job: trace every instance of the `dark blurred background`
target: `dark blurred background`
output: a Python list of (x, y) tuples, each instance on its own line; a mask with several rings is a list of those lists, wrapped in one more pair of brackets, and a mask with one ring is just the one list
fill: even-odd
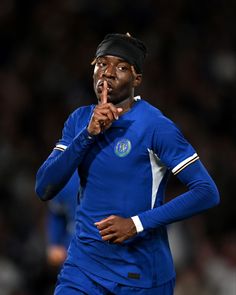
[[(105, 0), (0, 0), (0, 7), (0, 213), (0, 295), (52, 295), (57, 270), (48, 266), (45, 257), (45, 213), (48, 205), (40, 201), (34, 193), (35, 173), (60, 137), (64, 121), (72, 110), (80, 106), (97, 102), (92, 87), (92, 68), (90, 64), (93, 58), (96, 47), (106, 33), (116, 32), (123, 33), (127, 32), (143, 40), (149, 49), (144, 72), (144, 81), (137, 93), (154, 105), (159, 108), (177, 124), (195, 148), (217, 184), (221, 195), (221, 205), (191, 219), (170, 226), (170, 239), (177, 271), (176, 295), (236, 295), (236, 274), (235, 197), (236, 165), (235, 136), (236, 118), (235, 114), (236, 98), (236, 2), (221, 0), (198, 1), (180, 0), (111, 1)], [(175, 179), (171, 179), (167, 198), (177, 195), (183, 188)]]

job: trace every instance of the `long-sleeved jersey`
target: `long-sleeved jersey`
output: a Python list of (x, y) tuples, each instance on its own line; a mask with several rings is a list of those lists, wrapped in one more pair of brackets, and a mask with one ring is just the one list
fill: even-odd
[[(80, 180), (80, 206), (76, 213), (76, 234), (71, 243), (68, 254), (68, 260), (99, 276), (122, 284), (146, 288), (164, 283), (174, 277), (175, 273), (168, 241), (166, 226), (170, 223), (186, 218), (215, 205), (220, 201), (217, 189), (213, 181), (200, 161), (196, 152), (173, 122), (167, 118), (157, 109), (144, 100), (137, 98), (134, 106), (117, 120), (105, 132), (93, 137), (88, 134), (87, 127), (94, 109), (93, 105), (80, 108), (72, 113), (65, 124), (62, 137), (52, 153), (39, 170), (37, 176), (36, 190), (39, 196), (44, 200), (52, 198), (68, 180), (74, 171), (78, 169)], [(120, 245), (104, 242), (101, 237), (94, 223), (111, 215), (118, 215), (124, 217), (138, 216), (144, 230)], [(172, 171), (188, 188), (187, 192), (166, 203), (164, 201), (168, 176)]]

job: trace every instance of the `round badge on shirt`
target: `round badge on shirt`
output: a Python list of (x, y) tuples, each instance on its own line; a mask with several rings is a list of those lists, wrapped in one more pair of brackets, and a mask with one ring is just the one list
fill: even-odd
[(130, 140), (126, 139), (122, 139), (118, 141), (115, 146), (114, 150), (116, 155), (120, 157), (124, 157), (126, 156), (130, 153), (131, 149), (131, 144)]

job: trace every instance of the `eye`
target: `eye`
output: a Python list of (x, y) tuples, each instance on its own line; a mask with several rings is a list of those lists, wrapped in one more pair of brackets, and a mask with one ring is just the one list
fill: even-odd
[(124, 72), (128, 70), (128, 67), (125, 65), (118, 65), (117, 68), (118, 70)]
[(96, 64), (96, 66), (100, 67), (101, 68), (102, 68), (106, 66), (106, 63), (103, 61), (97, 61)]

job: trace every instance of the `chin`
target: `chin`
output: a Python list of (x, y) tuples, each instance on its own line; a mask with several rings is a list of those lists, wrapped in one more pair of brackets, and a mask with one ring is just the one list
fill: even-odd
[(113, 95), (108, 94), (107, 97), (107, 102), (109, 103), (113, 103), (114, 105), (115, 101), (114, 97), (111, 96)]
[(119, 101), (113, 98), (109, 98), (108, 96), (107, 102), (110, 103), (114, 104), (115, 105), (119, 103)]
[(109, 96), (107, 98), (107, 102), (110, 103), (114, 103), (113, 99)]

